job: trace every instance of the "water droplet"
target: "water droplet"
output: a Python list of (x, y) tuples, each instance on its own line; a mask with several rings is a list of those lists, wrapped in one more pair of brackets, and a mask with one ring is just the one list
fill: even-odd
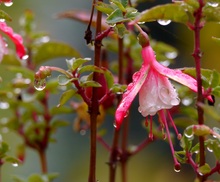
[(177, 52), (168, 52), (164, 54), (166, 55), (165, 56), (169, 59), (175, 59), (177, 56)]
[(84, 136), (86, 134), (86, 130), (82, 129), (81, 131), (80, 129), (80, 135)]
[(13, 2), (6, 2), (3, 4), (7, 7), (9, 7), (13, 5)]
[(116, 123), (113, 124), (114, 128), (116, 128), (117, 130), (118, 127)]
[(0, 104), (0, 109), (8, 109), (9, 108), (9, 104), (10, 103), (6, 102), (1, 101)]
[(187, 127), (184, 133), (185, 137), (186, 137), (191, 140), (194, 138), (193, 128), (194, 127), (190, 126), (188, 127)]
[(46, 85), (46, 79), (35, 79), (34, 82), (34, 86), (36, 90), (41, 91), (45, 89)]
[(182, 99), (182, 104), (186, 106), (188, 106), (194, 101), (190, 98), (186, 97)]
[(208, 5), (212, 7), (218, 7), (219, 3), (217, 2), (207, 2)]
[(213, 152), (212, 146), (207, 146), (207, 150), (210, 152)]
[(0, 22), (5, 22), (5, 19), (0, 19)]
[(175, 164), (174, 169), (175, 172), (180, 172), (181, 168), (180, 164)]
[(165, 26), (171, 23), (171, 20), (158, 20), (157, 22), (161, 25)]
[(27, 60), (29, 56), (30, 55), (24, 55), (23, 57), (22, 55), (22, 60)]
[(13, 167), (18, 167), (18, 163), (15, 162), (13, 163), (12, 164)]
[(138, 22), (138, 24), (144, 24), (146, 22)]

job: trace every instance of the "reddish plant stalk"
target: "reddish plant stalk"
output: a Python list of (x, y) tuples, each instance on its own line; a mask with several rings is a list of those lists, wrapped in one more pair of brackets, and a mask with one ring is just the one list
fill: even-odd
[[(118, 147), (120, 134), (120, 130), (119, 130), (115, 128), (114, 130), (113, 139), (110, 156), (109, 161), (109, 182), (115, 182), (116, 173), (116, 169), (119, 155), (119, 151)], [(123, 39), (119, 38), (118, 39), (118, 50), (119, 48), (118, 55), (118, 66), (119, 64), (118, 73), (118, 80), (119, 84), (122, 84), (123, 82)], [(118, 97), (118, 103), (120, 103), (121, 99), (121, 97)]]
[[(204, 5), (204, 4), (203, 0), (198, 0), (200, 6), (199, 7), (194, 13), (195, 20), (193, 28), (194, 34), (194, 51), (192, 55), (193, 55), (195, 63), (196, 70), (197, 88), (197, 103), (203, 103), (204, 101), (203, 95), (202, 92), (202, 88), (201, 69), (201, 58), (202, 54), (200, 48), (200, 32), (203, 26), (203, 23), (201, 22), (202, 16), (202, 9)], [(199, 142), (200, 150), (199, 148), (200, 160), (199, 165), (202, 166), (205, 164), (205, 153), (204, 138), (205, 137), (201, 136), (199, 138)], [(200, 125), (204, 124), (204, 112), (202, 108), (198, 106), (197, 107), (198, 118), (198, 122)], [(207, 177), (198, 175), (198, 177), (201, 182), (204, 181), (205, 181), (206, 178)]]
[(39, 154), (41, 166), (41, 171), (44, 175), (45, 174), (48, 172), (47, 163), (46, 150), (39, 150), (38, 152)]
[[(93, 87), (92, 93), (91, 104), (89, 105), (90, 121), (90, 127), (91, 125), (90, 132), (90, 162), (89, 175), (88, 182), (96, 182), (96, 147), (97, 143), (96, 139), (97, 135), (97, 117), (99, 114), (99, 104), (97, 88)], [(94, 61), (94, 65), (98, 67), (100, 66), (101, 48), (101, 40), (99, 39), (95, 40), (95, 50)], [(98, 11), (97, 15), (96, 26), (96, 36), (98, 36), (101, 32), (101, 25), (102, 13)], [(96, 81), (98, 80), (98, 73), (94, 72), (93, 76), (93, 80)], [(101, 1), (103, 0), (99, 0)]]

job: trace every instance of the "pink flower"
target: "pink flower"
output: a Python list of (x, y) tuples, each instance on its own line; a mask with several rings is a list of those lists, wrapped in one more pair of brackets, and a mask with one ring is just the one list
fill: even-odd
[[(146, 33), (141, 39), (146, 39), (142, 46), (142, 50), (141, 55), (142, 53), (143, 63), (141, 69), (133, 75), (133, 82), (128, 85), (127, 90), (123, 95), (123, 98), (116, 111), (115, 117), (116, 123), (116, 127), (119, 128), (123, 120), (126, 116), (130, 106), (137, 94), (139, 93), (139, 110), (141, 114), (145, 117), (149, 115), (151, 116), (155, 115), (159, 111), (165, 109), (169, 109), (179, 104), (180, 100), (177, 93), (175, 89), (169, 80), (171, 79), (182, 84), (186, 86), (195, 92), (197, 92), (197, 81), (193, 78), (177, 69), (170, 69), (164, 66), (157, 62), (154, 52), (148, 41), (146, 43), (147, 37)], [(211, 101), (212, 101), (211, 95), (206, 97)]]
[[(8, 26), (7, 25), (5, 22), (0, 22), (0, 31), (1, 31), (7, 35), (13, 42), (15, 44), (16, 50), (16, 54), (20, 57), (18, 58), (22, 58), (25, 54), (25, 48), (23, 44), (23, 40), (21, 36), (18, 34), (14, 33), (12, 28)], [(5, 42), (4, 41), (2, 36), (0, 34), (0, 45), (1, 49), (0, 54), (0, 61), (1, 59), (5, 53), (6, 55), (7, 53), (7, 47)]]
[[(130, 106), (136, 95), (139, 93), (139, 106), (138, 111), (145, 117), (150, 116), (150, 131), (149, 136), (153, 141), (152, 126), (152, 116), (158, 113), (159, 117), (159, 121), (162, 129), (166, 129), (166, 134), (164, 134), (168, 139), (174, 161), (176, 171), (180, 171), (180, 165), (175, 156), (175, 153), (170, 134), (169, 129), (168, 121), (170, 122), (178, 136), (179, 139), (181, 136), (178, 132), (173, 120), (170, 114), (168, 109), (170, 109), (174, 106), (176, 106), (181, 102), (175, 89), (169, 80), (171, 79), (184, 85), (188, 87), (195, 92), (197, 91), (197, 81), (189, 75), (183, 73), (177, 69), (175, 70), (165, 67), (159, 63), (157, 61), (153, 50), (149, 43), (147, 35), (143, 31), (140, 35), (139, 40), (142, 47), (142, 53), (143, 63), (141, 69), (133, 75), (133, 82), (128, 85), (127, 90), (123, 95), (122, 100), (117, 109), (115, 115), (115, 128), (119, 129), (123, 120), (127, 115)], [(212, 101), (211, 95), (206, 97), (211, 101)], [(146, 118), (146, 122), (149, 120)]]

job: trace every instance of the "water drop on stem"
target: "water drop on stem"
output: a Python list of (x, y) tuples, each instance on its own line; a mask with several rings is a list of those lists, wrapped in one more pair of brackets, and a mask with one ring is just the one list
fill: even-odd
[(13, 2), (6, 2), (3, 4), (7, 7), (9, 7), (13, 5)]
[(174, 169), (175, 172), (180, 172), (181, 168), (180, 164), (175, 164)]

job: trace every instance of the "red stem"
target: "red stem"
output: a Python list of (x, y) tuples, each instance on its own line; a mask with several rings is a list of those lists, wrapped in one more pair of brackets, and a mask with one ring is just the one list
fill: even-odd
[[(194, 50), (193, 55), (195, 62), (196, 71), (197, 87), (197, 103), (203, 103), (204, 101), (203, 95), (202, 92), (202, 88), (201, 69), (201, 58), (202, 54), (200, 48), (200, 32), (203, 26), (203, 23), (201, 22), (202, 16), (202, 9), (204, 5), (204, 4), (203, 0), (198, 0), (200, 6), (199, 7), (194, 13), (195, 20), (193, 29), (194, 33)], [(200, 157), (200, 161), (199, 165), (202, 166), (205, 164), (205, 154), (204, 137), (202, 136), (199, 137), (200, 151), (199, 149)], [(204, 124), (204, 112), (202, 108), (198, 106), (197, 107), (198, 118), (198, 122), (200, 125)], [(202, 182), (206, 180), (206, 178), (207, 177), (198, 175), (199, 180)]]
[[(96, 182), (96, 151), (97, 139), (96, 141), (97, 133), (97, 117), (99, 113), (99, 105), (97, 88), (93, 87), (92, 94), (91, 105), (89, 105), (90, 121), (91, 126), (90, 139), (90, 165), (88, 182)], [(95, 40), (95, 50), (94, 61), (94, 65), (98, 67), (100, 66), (101, 46), (101, 40), (99, 39), (97, 40)], [(96, 36), (98, 36), (100, 34), (101, 30), (101, 24), (102, 14), (99, 10), (97, 14), (96, 27)], [(95, 81), (99, 80), (98, 79), (99, 74), (96, 72), (94, 72), (93, 76), (93, 80)], [(103, 0), (99, 0), (101, 1)]]

